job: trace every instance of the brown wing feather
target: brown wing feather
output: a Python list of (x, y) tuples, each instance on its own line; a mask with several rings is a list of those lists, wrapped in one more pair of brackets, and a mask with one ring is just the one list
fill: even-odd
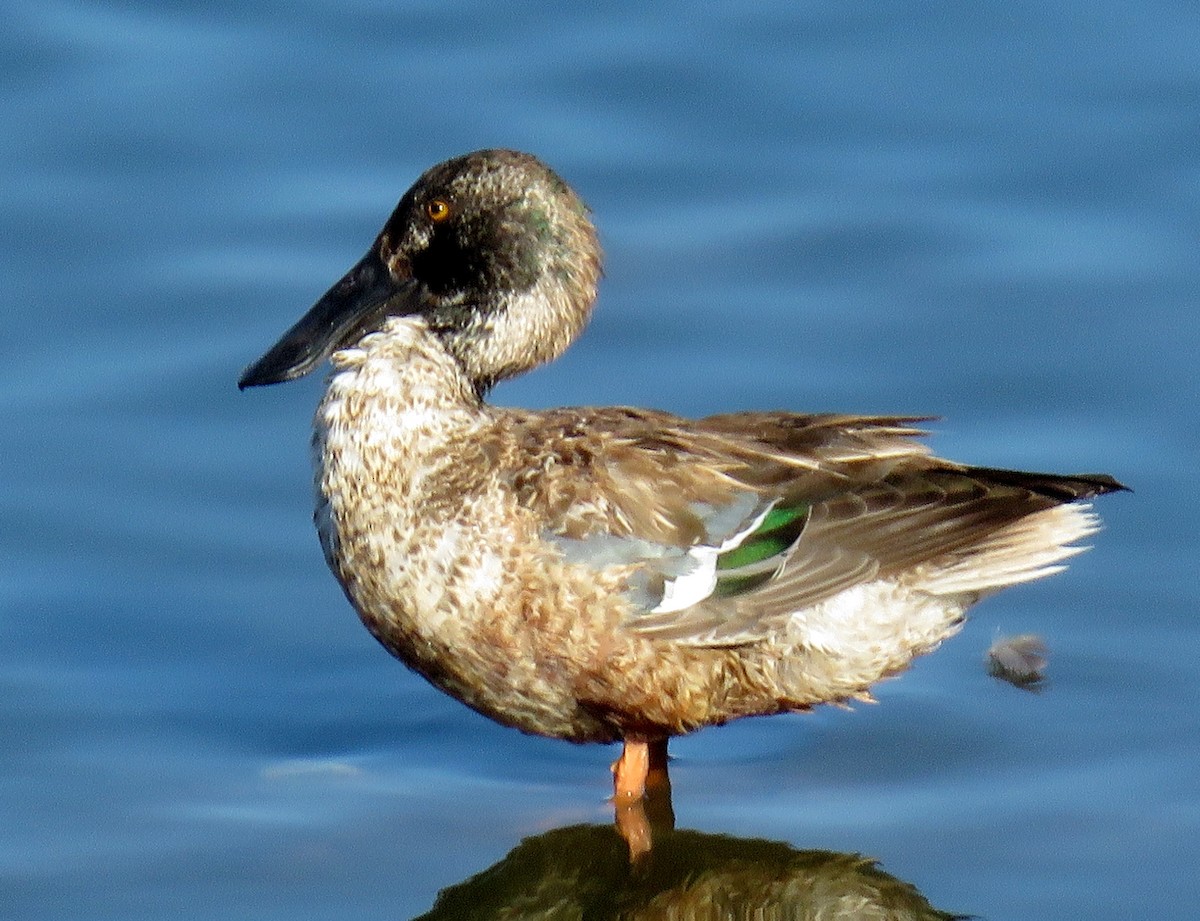
[(686, 421), (661, 412), (614, 407), (554, 410), (538, 413), (509, 412), (503, 422), (517, 453), (508, 459), (507, 468), (518, 471), (512, 484), (522, 505), (532, 510), (550, 532), (577, 539), (597, 534), (631, 537), (677, 547), (690, 547), (705, 536), (704, 525), (693, 504), (697, 501), (728, 502), (748, 488), (725, 470), (727, 463), (716, 450), (688, 450)]
[(522, 503), (538, 514), (552, 530), (574, 538), (602, 532), (688, 547), (704, 534), (693, 503), (724, 503), (749, 489), (766, 496), (829, 497), (845, 490), (849, 484), (876, 482), (897, 468), (928, 463), (928, 448), (913, 439), (925, 433), (911, 425), (924, 420), (908, 417), (870, 417), (752, 413), (720, 415), (694, 421), (651, 410), (613, 407), (550, 410), (536, 413), (507, 411), (503, 421), (517, 454), (509, 459), (509, 469), (520, 471), (513, 482)]
[(1061, 476), (967, 467), (933, 457), (916, 438), (923, 418), (747, 413), (714, 416), (693, 422), (659, 412), (622, 408), (556, 410), (511, 416), (521, 450), (513, 468), (525, 471), (515, 482), (521, 501), (542, 518), (552, 532), (575, 538), (608, 533), (686, 549), (706, 535), (697, 505), (722, 505), (749, 490), (785, 504), (809, 503), (810, 518), (777, 578), (741, 596), (709, 599), (683, 610), (639, 616), (631, 628), (653, 637), (706, 645), (751, 642), (774, 629), (791, 614), (868, 580), (893, 575), (929, 560), (966, 552), (999, 529), (1037, 511), (1124, 487), (1106, 475)]

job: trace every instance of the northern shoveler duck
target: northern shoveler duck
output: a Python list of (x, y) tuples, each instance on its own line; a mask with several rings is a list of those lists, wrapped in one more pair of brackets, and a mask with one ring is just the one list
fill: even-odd
[(650, 766), (664, 760), (667, 738), (743, 717), (804, 710), (821, 703), (868, 699), (872, 684), (899, 672), (960, 628), (966, 608), (999, 588), (1056, 573), (1098, 524), (1084, 499), (1124, 488), (1107, 474), (1053, 475), (967, 466), (930, 455), (914, 418), (750, 412), (691, 419), (635, 408), (506, 409), (484, 402), (492, 385), (558, 357), (582, 330), (592, 310), (601, 269), (601, 252), (585, 204), (563, 180), (535, 157), (510, 150), (482, 150), (434, 166), (404, 195), (366, 255), (239, 380), (242, 388), (292, 380), (331, 360), (334, 371), (315, 417), (316, 522), (326, 559), (366, 626), (389, 651), (442, 690), (500, 723), (531, 733), (579, 742), (624, 742), (613, 781), (617, 801), (641, 798)]

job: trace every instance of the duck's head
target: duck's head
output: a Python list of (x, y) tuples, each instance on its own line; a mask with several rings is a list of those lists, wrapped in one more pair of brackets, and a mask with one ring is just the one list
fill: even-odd
[(510, 150), (482, 150), (441, 163), (424, 173), (402, 198), (367, 254), (308, 311), (265, 355), (244, 371), (239, 388), (283, 382), (309, 373), (337, 350), (350, 347), (394, 316), (419, 316), (457, 360), (480, 393), (496, 382), (559, 356), (583, 328), (593, 307), (600, 270), (600, 249), (585, 204), (565, 182), (534, 156)]

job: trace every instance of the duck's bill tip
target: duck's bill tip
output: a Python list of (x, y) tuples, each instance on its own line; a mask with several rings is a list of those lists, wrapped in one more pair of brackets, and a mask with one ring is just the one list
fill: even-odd
[(250, 372), (244, 372), (237, 382), (238, 391), (244, 391), (249, 388), (269, 385), (278, 381), (263, 379), (249, 373)]
[(237, 382), (237, 386), (240, 392), (252, 387), (263, 386), (273, 382), (262, 378), (256, 373), (255, 366), (253, 365), (244, 370)]
[(313, 370), (326, 356), (320, 353), (313, 354), (307, 349), (298, 349), (286, 339), (244, 370), (236, 383), (240, 392), (250, 388), (286, 382), (303, 376)]

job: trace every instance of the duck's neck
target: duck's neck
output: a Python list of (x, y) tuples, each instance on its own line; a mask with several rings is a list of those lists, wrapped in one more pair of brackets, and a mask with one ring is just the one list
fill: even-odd
[(411, 493), (413, 486), (448, 461), (452, 446), (462, 443), (490, 419), (490, 414), (461, 365), (420, 318), (393, 318), (378, 332), (363, 338), (355, 347), (336, 352), (332, 360), (335, 371), (315, 417), (314, 449), (317, 471), (318, 502), (365, 498), (369, 493), (382, 503)]
[(478, 412), (482, 407), (481, 399), (464, 369), (421, 318), (390, 318), (381, 330), (364, 338), (355, 347), (336, 352), (332, 359), (333, 371), (317, 423), (331, 429), (347, 422), (360, 431), (377, 433), (401, 426), (423, 427), (422, 419), (438, 415)]

